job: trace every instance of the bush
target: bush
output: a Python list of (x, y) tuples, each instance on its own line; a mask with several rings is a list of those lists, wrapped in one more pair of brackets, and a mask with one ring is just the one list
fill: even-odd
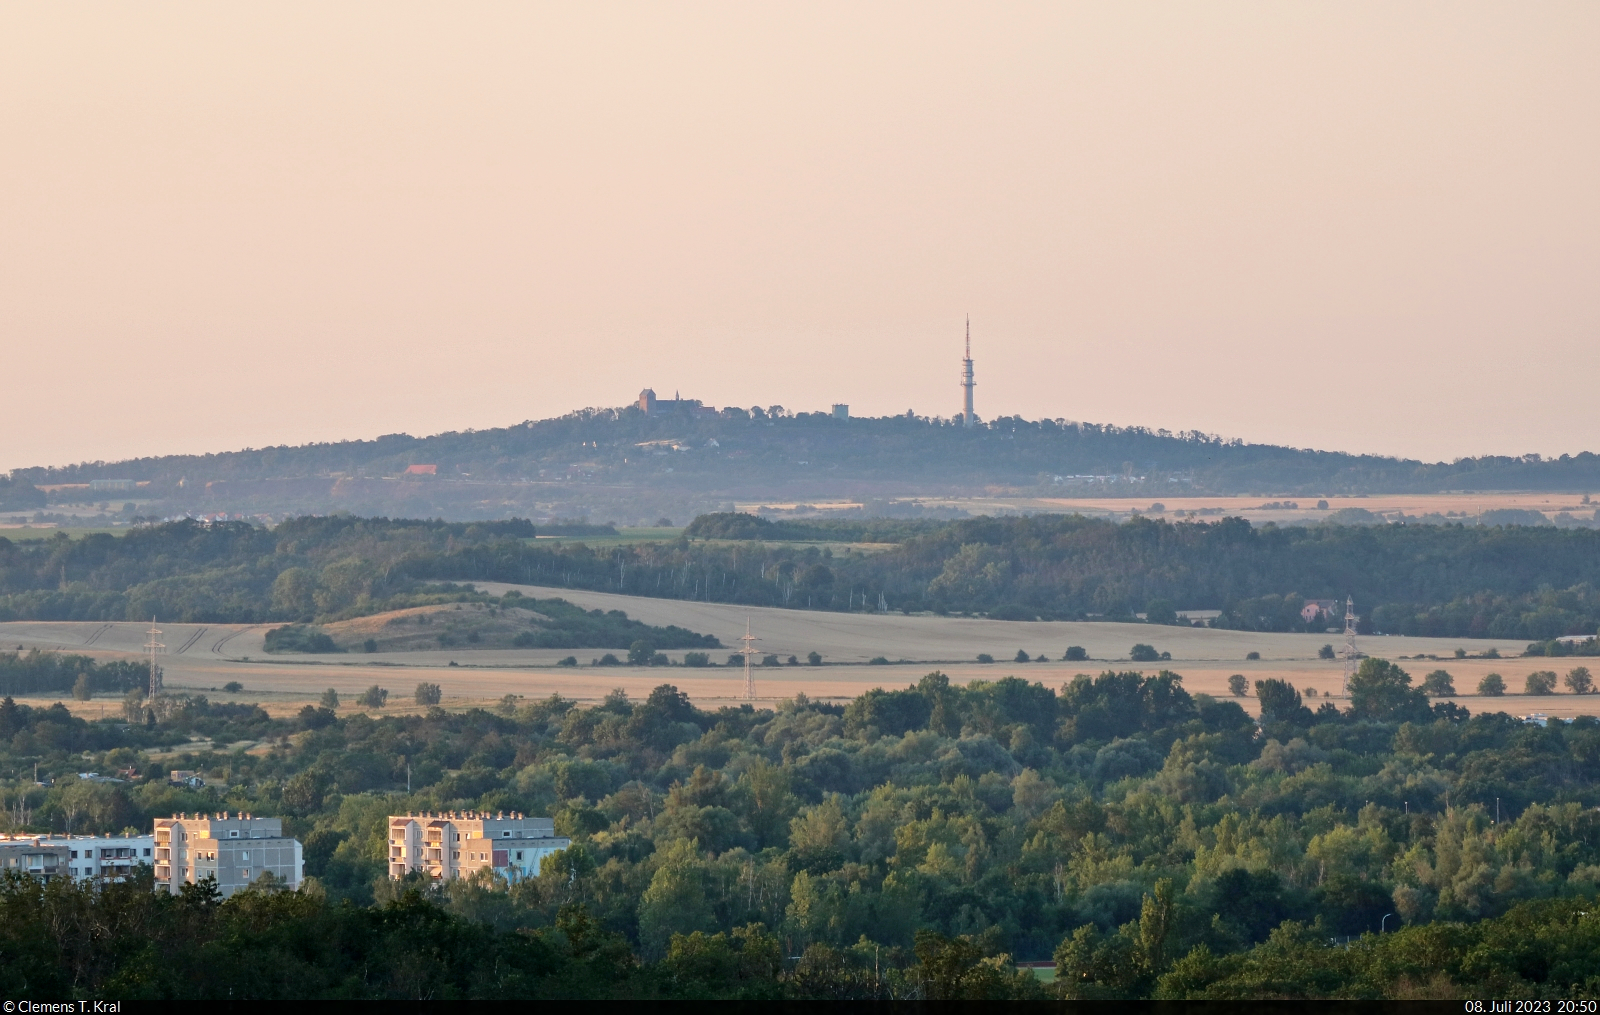
[(868, 662), (869, 665), (889, 665), (889, 660), (883, 656), (877, 656), (872, 658)]
[(1146, 622), (1150, 624), (1169, 625), (1174, 625), (1178, 623), (1178, 618), (1175, 610), (1171, 602), (1166, 600), (1155, 600), (1148, 604), (1146, 610)]
[(1249, 651), (1245, 657), (1247, 661), (1257, 661), (1261, 659), (1259, 651)]
[(442, 690), (438, 684), (429, 682), (420, 682), (415, 689), (414, 696), (415, 703), (420, 706), (427, 706), (438, 705), (442, 698)]
[(1248, 682), (1245, 676), (1241, 674), (1233, 674), (1228, 679), (1228, 684), (1230, 692), (1233, 696), (1242, 697), (1246, 695), (1248, 687)]
[(1480, 696), (1503, 696), (1507, 687), (1501, 674), (1490, 672), (1480, 681), (1477, 691)]
[(655, 647), (650, 643), (643, 640), (634, 641), (628, 651), (628, 661), (630, 665), (651, 665), (655, 654)]
[(269, 630), (265, 636), (264, 648), (267, 652), (332, 653), (342, 652), (329, 635), (317, 628), (301, 624), (292, 624)]
[(704, 652), (697, 652), (691, 651), (684, 654), (684, 665), (688, 667), (693, 667), (700, 668), (710, 665), (710, 659), (708, 654)]
[(378, 646), (376, 640), (372, 638), (368, 638), (363, 643), (363, 649), (367, 654), (376, 653), (378, 650)]
[(1031, 662), (1031, 657), (1026, 651), (1019, 649), (1014, 658), (1014, 662), (1021, 663)]
[(238, 693), (244, 690), (242, 683), (234, 680), (224, 684), (222, 690), (228, 693)]
[(743, 666), (743, 657), (742, 653), (735, 652), (730, 654), (728, 658), (727, 665), (731, 667)]
[(1421, 685), (1422, 690), (1431, 696), (1450, 696), (1456, 694), (1451, 674), (1441, 668), (1427, 674), (1424, 678)]
[(1263, 718), (1271, 717), (1280, 720), (1289, 719), (1302, 709), (1301, 696), (1290, 683), (1279, 679), (1269, 678), (1255, 681), (1256, 695), (1261, 707)]
[(338, 708), (340, 703), (339, 695), (335, 689), (329, 687), (321, 696), (319, 703), (321, 707), (332, 710)]
[(1336, 652), (1331, 644), (1324, 644), (1318, 651), (1318, 655), (1320, 659), (1331, 660), (1336, 658)]
[(80, 701), (89, 701), (92, 695), (88, 674), (86, 673), (80, 673), (73, 685), (71, 691), (73, 698)]
[(780, 665), (779, 657), (775, 654), (765, 654), (762, 659), (762, 665), (768, 667), (775, 667)]
[(811, 651), (808, 655), (807, 660), (809, 665), (814, 666), (820, 666), (823, 661), (823, 657), (819, 652)]
[(1062, 661), (1085, 661), (1089, 658), (1086, 649), (1081, 646), (1069, 646), (1066, 651)]
[(607, 652), (595, 661), (594, 665), (611, 666), (616, 666), (621, 664), (621, 660), (615, 654)]
[(1142, 643), (1133, 645), (1130, 651), (1130, 660), (1137, 662), (1152, 662), (1160, 660), (1161, 654), (1152, 646)]
[(575, 667), (578, 665), (578, 661), (576, 657), (570, 655), (561, 659), (557, 663), (558, 666), (569, 667)]
[(977, 662), (983, 664), (990, 664), (994, 662), (994, 659), (992, 655), (985, 653), (979, 653), (976, 658)]
[(1556, 674), (1552, 671), (1533, 671), (1526, 679), (1524, 693), (1530, 695), (1549, 695), (1553, 693), (1556, 685)]
[(1573, 694), (1585, 694), (1592, 693), (1594, 689), (1592, 676), (1587, 667), (1579, 666), (1572, 669), (1563, 679), (1564, 683)]
[(372, 685), (358, 699), (359, 704), (369, 708), (380, 709), (385, 706), (389, 691), (377, 685)]

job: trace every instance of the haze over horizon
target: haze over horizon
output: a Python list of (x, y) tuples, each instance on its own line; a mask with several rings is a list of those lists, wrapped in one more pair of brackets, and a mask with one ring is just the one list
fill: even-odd
[(1600, 320), (1600, 9), (1590, 4), (1354, 4), (968, 8), (954, 5), (597, 7), (288, 3), (253, 10), (167, 2), (153, 7), (11, 5), (0, 12), (0, 339), (10, 386), (0, 409), (0, 469), (492, 427), (629, 401), (644, 385), (714, 404), (952, 415), (964, 317), (972, 314), (978, 411), (1219, 433), (1253, 442), (1424, 458), (1600, 450), (1589, 404)]

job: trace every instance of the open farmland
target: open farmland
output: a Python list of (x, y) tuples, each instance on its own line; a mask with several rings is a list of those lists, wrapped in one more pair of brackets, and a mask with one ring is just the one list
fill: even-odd
[[(538, 599), (560, 597), (587, 609), (619, 610), (650, 625), (675, 625), (715, 636), (735, 648), (749, 618), (760, 653), (800, 658), (802, 666), (757, 667), (758, 698), (767, 704), (802, 692), (814, 698), (849, 699), (874, 686), (906, 686), (936, 667), (958, 682), (1013, 675), (1054, 686), (1106, 668), (1179, 671), (1188, 690), (1226, 697), (1228, 676), (1241, 673), (1249, 682), (1273, 676), (1326, 695), (1338, 691), (1343, 663), (1317, 658), (1320, 646), (1340, 641), (1335, 635), (1275, 634), (1113, 623), (1023, 622), (947, 617), (835, 613), (743, 607), (497, 583), (479, 584), (497, 595), (514, 588)], [(609, 649), (443, 649), (364, 653), (267, 655), (262, 644), (267, 626), (164, 624), (162, 665), (169, 690), (206, 693), (215, 700), (259, 701), (272, 712), (291, 712), (332, 686), (348, 701), (374, 682), (391, 690), (390, 712), (410, 707), (410, 691), (422, 680), (441, 684), (448, 707), (467, 707), (515, 694), (533, 698), (553, 694), (593, 702), (618, 686), (638, 698), (663, 681), (676, 684), (704, 708), (729, 703), (742, 693), (742, 668), (720, 665), (701, 669), (589, 665)], [(1534, 669), (1565, 669), (1572, 661), (1518, 657), (1522, 644), (1474, 640), (1464, 646), (1476, 654), (1493, 645), (1506, 659), (1453, 659), (1457, 641), (1411, 637), (1363, 637), (1362, 651), (1401, 661), (1416, 681), (1434, 668), (1451, 672), (1462, 703), (1472, 709), (1567, 716), (1600, 712), (1600, 699), (1565, 695), (1480, 698), (1471, 692), (1486, 673), (1498, 672), (1515, 691)], [(0, 647), (79, 652), (103, 659), (138, 656), (148, 623), (0, 623)], [(1159, 663), (1130, 663), (1129, 650), (1135, 642), (1149, 643), (1173, 658)], [(1089, 662), (1061, 662), (1067, 645), (1084, 646)], [(72, 704), (82, 714), (95, 715), (109, 700)], [(812, 650), (825, 657), (821, 668), (802, 664)], [(727, 663), (730, 649), (710, 651), (714, 663)], [(1012, 662), (1019, 649), (1045, 662)], [(237, 695), (217, 690), (235, 680), (245, 686)], [(556, 665), (570, 654), (583, 664), (575, 668)], [(995, 657), (993, 665), (975, 662), (979, 652)], [(681, 663), (682, 650), (667, 655)]]
[[(1208, 518), (1234, 516), (1246, 518), (1254, 524), (1303, 524), (1319, 522), (1343, 509), (1361, 509), (1391, 518), (1399, 513), (1414, 518), (1435, 513), (1469, 525), (1483, 512), (1507, 509), (1536, 510), (1551, 519), (1564, 512), (1588, 522), (1600, 504), (1584, 494), (1567, 492), (1514, 491), (1407, 493), (1320, 497), (1313, 495), (1196, 496), (1176, 494), (1105, 496), (989, 496), (901, 498), (921, 505), (926, 509), (959, 509), (971, 515), (1010, 513), (1081, 513), (1086, 515), (1126, 517), (1131, 511), (1168, 519), (1193, 514)], [(832, 509), (857, 506), (848, 504), (814, 504), (825, 517)], [(761, 503), (740, 504), (739, 510), (757, 512)], [(1160, 503), (1160, 511), (1149, 510), (1156, 500)], [(1325, 498), (1327, 508), (1316, 506)]]

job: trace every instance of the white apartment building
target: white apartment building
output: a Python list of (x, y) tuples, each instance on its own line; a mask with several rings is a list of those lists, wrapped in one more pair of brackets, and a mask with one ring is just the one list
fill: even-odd
[(134, 872), (140, 864), (153, 865), (154, 834), (126, 836), (79, 836), (51, 837), (43, 841), (63, 847), (67, 850), (68, 874), (80, 880), (121, 881)]
[(289, 889), (299, 889), (303, 874), (302, 846), (295, 838), (283, 836), (281, 818), (257, 818), (245, 813), (185, 814), (155, 820), (154, 839), (156, 888), (174, 893), (184, 884), (197, 882), (209, 876), (214, 878), (224, 898), (271, 873)]
[(140, 864), (153, 865), (154, 835), (86, 836), (24, 835), (0, 838), (0, 869), (19, 869), (47, 880), (58, 877), (70, 877), (76, 880), (122, 881), (135, 872)]
[(435, 879), (448, 880), (488, 869), (512, 882), (537, 875), (543, 858), (570, 846), (570, 839), (555, 836), (552, 818), (531, 818), (518, 812), (490, 814), (486, 812), (433, 812), (389, 817), (389, 875), (394, 880), (422, 870)]

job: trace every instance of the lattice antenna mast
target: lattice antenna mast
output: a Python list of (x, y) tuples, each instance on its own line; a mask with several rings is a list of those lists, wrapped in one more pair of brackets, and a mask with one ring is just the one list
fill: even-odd
[(756, 697), (756, 692), (752, 664), (752, 657), (758, 653), (753, 647), (753, 642), (760, 640), (751, 635), (750, 620), (747, 615), (747, 633), (739, 639), (745, 644), (741, 652), (744, 657), (745, 683), (743, 694), (744, 699), (754, 701)]
[(150, 665), (148, 698), (153, 702), (162, 690), (161, 681), (161, 672), (157, 662), (158, 651), (167, 647), (158, 641), (158, 636), (162, 634), (161, 630), (156, 627), (156, 618), (152, 616), (152, 626), (148, 632), (148, 639), (143, 648), (148, 649)]
[(1344, 651), (1344, 667), (1341, 696), (1348, 697), (1349, 682), (1355, 671), (1357, 657), (1356, 636), (1357, 632), (1356, 628), (1357, 620), (1353, 607), (1353, 597), (1347, 597), (1345, 616), (1345, 629), (1346, 643)]
[(963, 427), (973, 427), (976, 420), (974, 409), (974, 391), (975, 385), (973, 363), (970, 350), (970, 315), (966, 323), (966, 349), (965, 356), (962, 362), (962, 378), (960, 384), (964, 391), (963, 400)]

